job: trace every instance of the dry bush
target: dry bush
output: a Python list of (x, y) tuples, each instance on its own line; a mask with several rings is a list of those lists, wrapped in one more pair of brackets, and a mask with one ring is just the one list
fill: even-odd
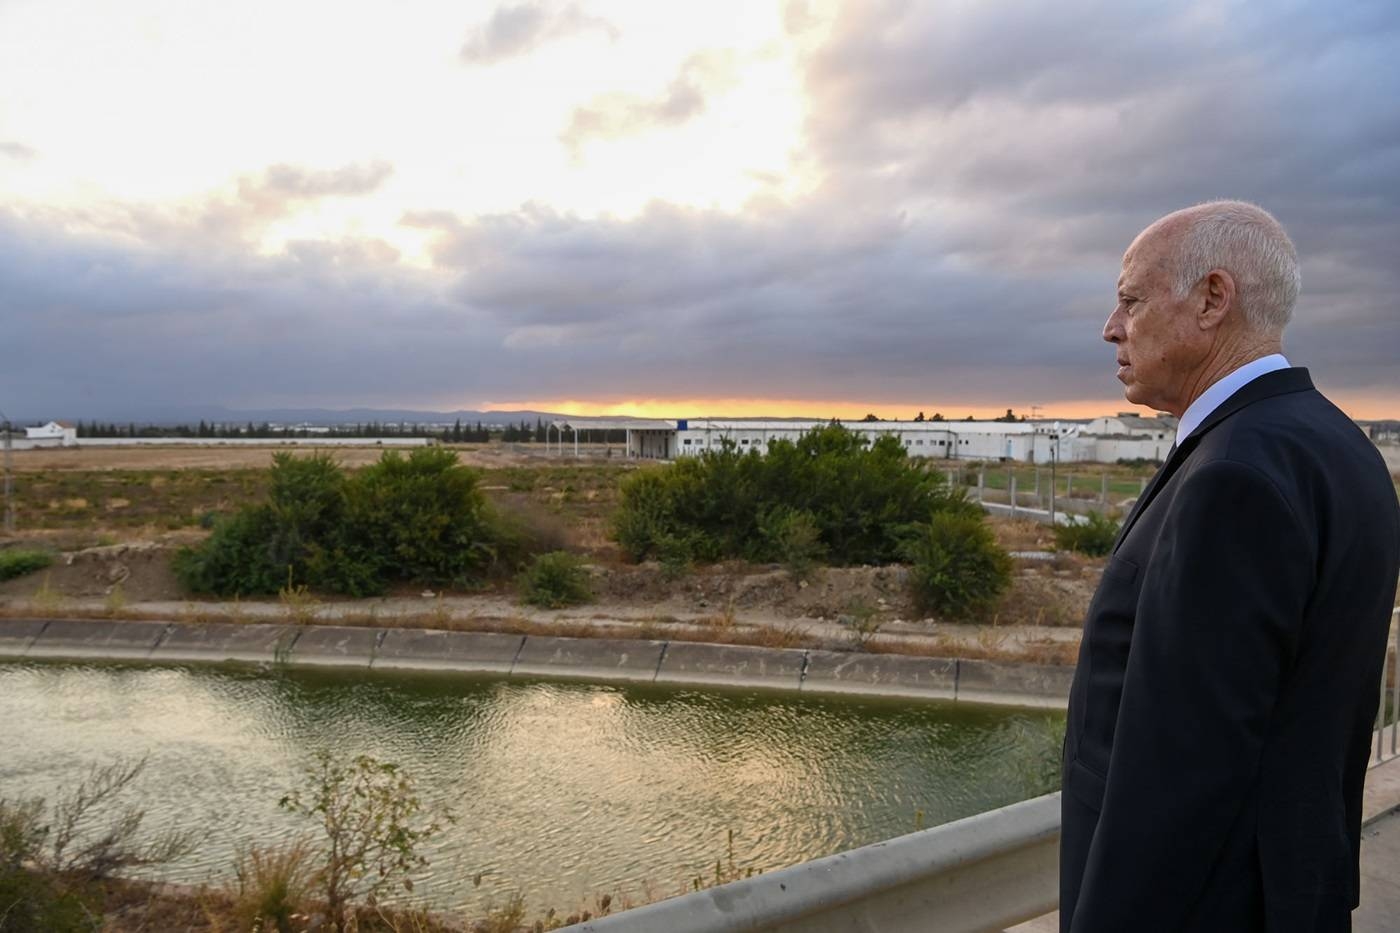
[(279, 848), (252, 847), (239, 853), (235, 866), (236, 886), (232, 910), (240, 929), (294, 933), (311, 893), (315, 874), (311, 862), (313, 852), (308, 842), (302, 837)]
[(1055, 542), (1053, 531), (1046, 525), (1030, 519), (989, 516), (988, 520), (998, 543), (1009, 551), (1052, 550)]

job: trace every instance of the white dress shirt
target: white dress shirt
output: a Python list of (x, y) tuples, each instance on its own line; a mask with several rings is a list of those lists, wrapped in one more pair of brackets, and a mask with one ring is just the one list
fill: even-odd
[(1290, 368), (1290, 362), (1281, 354), (1272, 354), (1254, 360), (1234, 370), (1211, 385), (1195, 400), (1181, 416), (1176, 434), (1176, 442), (1178, 446), (1217, 408), (1240, 389), (1258, 377), (1273, 371)]

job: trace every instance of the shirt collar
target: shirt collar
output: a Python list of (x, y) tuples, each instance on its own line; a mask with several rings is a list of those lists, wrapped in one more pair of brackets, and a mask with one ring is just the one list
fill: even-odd
[(1251, 361), (1234, 370), (1211, 385), (1195, 400), (1181, 416), (1176, 434), (1176, 442), (1179, 446), (1213, 411), (1245, 385), (1264, 374), (1278, 370), (1290, 368), (1291, 364), (1282, 354), (1272, 354)]

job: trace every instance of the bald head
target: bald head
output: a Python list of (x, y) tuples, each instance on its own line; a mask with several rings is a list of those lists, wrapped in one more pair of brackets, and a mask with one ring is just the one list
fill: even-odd
[(1178, 298), (1183, 297), (1215, 269), (1227, 271), (1235, 284), (1237, 304), (1246, 328), (1277, 339), (1289, 321), (1301, 286), (1295, 247), (1280, 223), (1265, 210), (1248, 202), (1224, 200), (1210, 202), (1170, 213), (1143, 230), (1131, 249), (1150, 243), (1160, 251)]

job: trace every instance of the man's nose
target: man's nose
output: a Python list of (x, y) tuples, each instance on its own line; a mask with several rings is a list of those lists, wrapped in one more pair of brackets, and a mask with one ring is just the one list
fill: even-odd
[(1122, 316), (1117, 308), (1109, 315), (1102, 332), (1102, 337), (1106, 342), (1117, 343), (1125, 339), (1126, 335), (1122, 323)]

